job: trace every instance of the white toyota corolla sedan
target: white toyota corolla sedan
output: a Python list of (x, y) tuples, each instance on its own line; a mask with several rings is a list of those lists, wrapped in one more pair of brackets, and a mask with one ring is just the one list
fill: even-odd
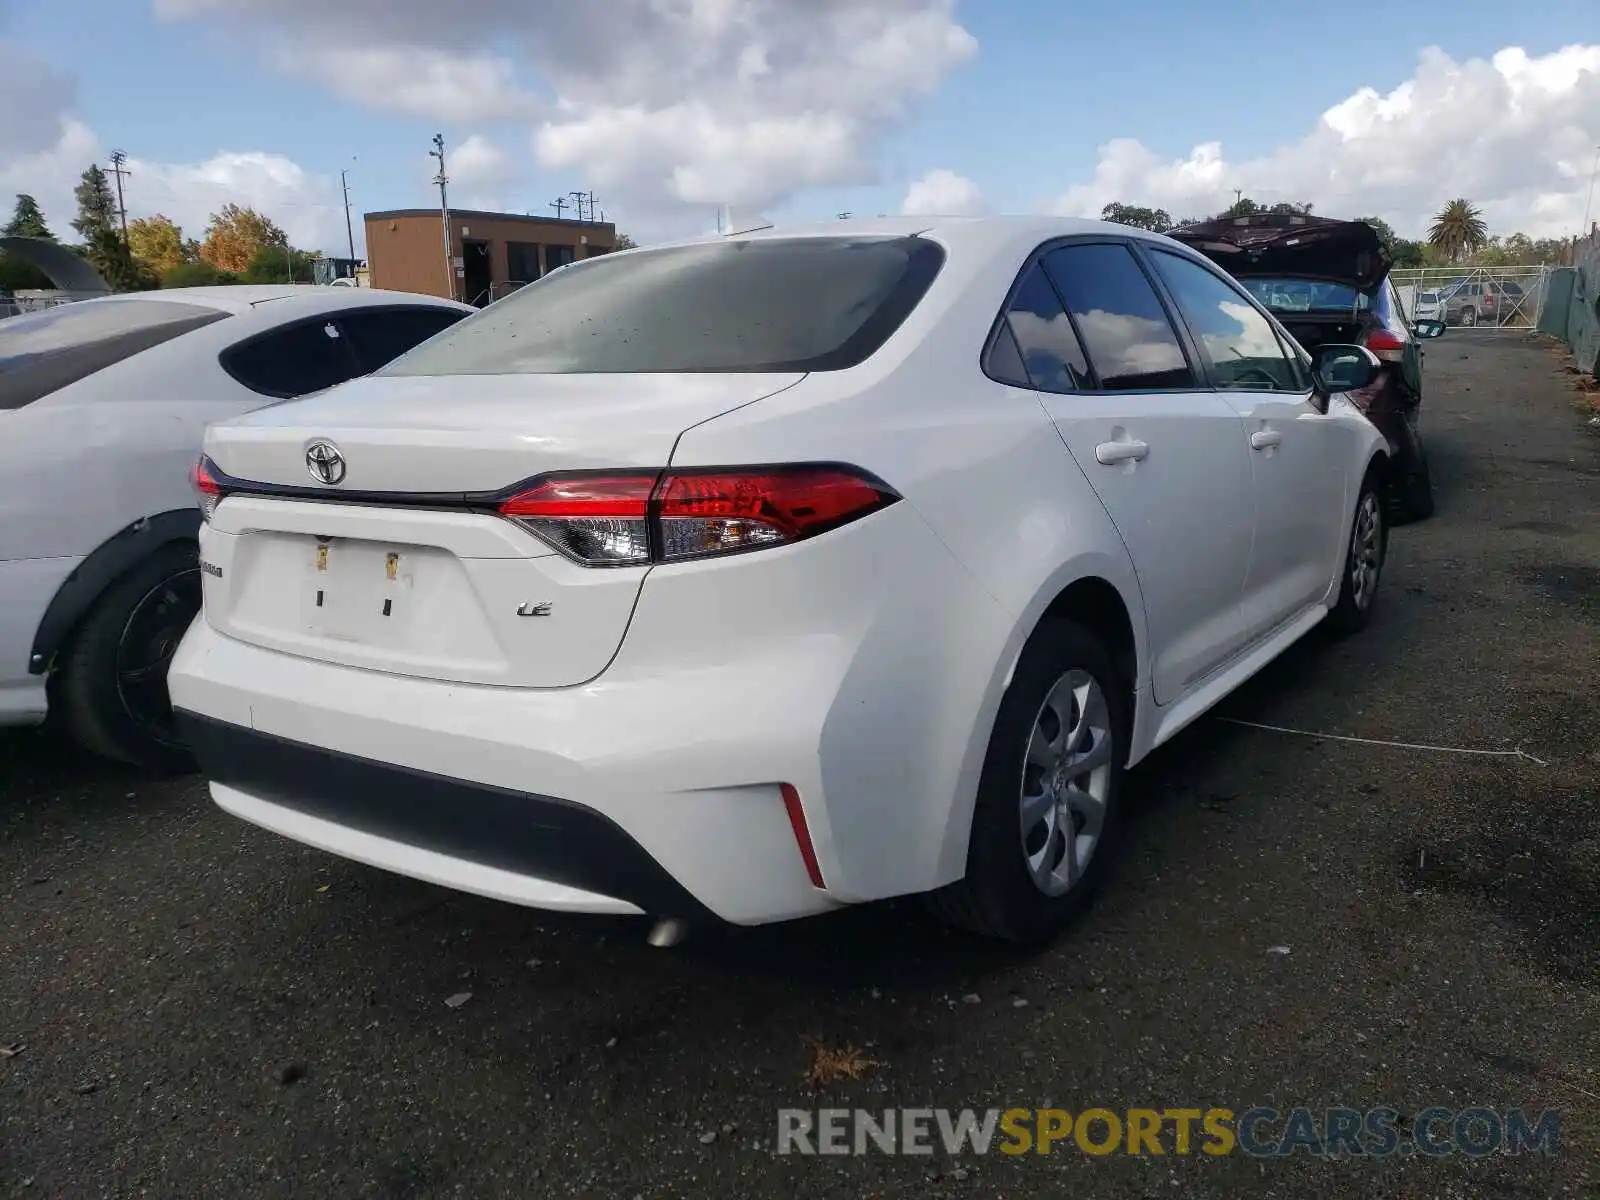
[(1113, 844), (1122, 773), (1324, 620), (1346, 632), (1367, 622), (1384, 559), (1384, 439), (1342, 393), (1370, 384), (1379, 363), (1362, 347), (1327, 345), (1310, 358), (1240, 286), (1183, 245), (1118, 225), (1046, 218), (905, 218), (743, 234), (621, 253), (579, 263), (511, 295), (364, 380), (211, 427), (198, 468), (204, 605), (171, 669), (171, 696), (219, 806), (246, 820), (334, 853), (436, 883), (535, 907), (759, 924), (906, 893), (930, 893), (947, 919), (1005, 939), (1047, 938), (1085, 902)]

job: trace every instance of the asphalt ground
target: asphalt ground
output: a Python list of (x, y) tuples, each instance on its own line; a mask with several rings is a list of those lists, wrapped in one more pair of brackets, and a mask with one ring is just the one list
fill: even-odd
[[(670, 951), (648, 947), (641, 922), (554, 917), (432, 888), (295, 846), (216, 811), (197, 778), (157, 781), (88, 760), (38, 732), (0, 734), (0, 1189), (17, 1195), (786, 1197), (1269, 1196), (1596, 1196), (1600, 1179), (1600, 716), (1600, 445), (1555, 354), (1517, 334), (1452, 331), (1428, 349), (1425, 422), (1440, 504), (1435, 519), (1395, 530), (1374, 625), (1351, 642), (1313, 635), (1130, 776), (1127, 836), (1099, 905), (1049, 951), (1022, 955), (939, 930), (909, 901), (782, 927), (701, 935)], [(1068, 1139), (1048, 1154), (821, 1157), (775, 1153), (780, 1108), (1290, 1108), (1299, 1107), (1556, 1109), (1562, 1125), (1553, 1155), (1346, 1158), (1085, 1154)], [(1227, 718), (1370, 739), (1530, 754), (1541, 760), (1408, 749), (1262, 731)], [(821, 1053), (854, 1049), (858, 1076), (806, 1082)]]

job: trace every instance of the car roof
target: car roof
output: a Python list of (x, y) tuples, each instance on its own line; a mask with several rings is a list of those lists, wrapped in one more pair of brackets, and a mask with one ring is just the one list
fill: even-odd
[[(726, 235), (712, 233), (665, 244), (673, 247), (734, 241), (818, 237), (890, 237), (927, 236), (958, 253), (1005, 254), (1014, 251), (1021, 257), (1046, 240), (1059, 237), (1097, 235), (1138, 239), (1177, 246), (1167, 237), (1130, 226), (1092, 219), (1043, 215), (943, 216), (936, 215), (838, 219), (767, 227)], [(581, 262), (604, 261), (613, 254)], [(659, 244), (648, 249), (664, 248)]]
[(447, 308), (465, 312), (475, 311), (469, 306), (425, 294), (366, 288), (283, 284), (279, 285), (214, 285), (124, 293), (78, 301), (83, 304), (135, 301), (146, 303), (184, 303), (208, 306), (235, 315), (248, 313), (258, 306), (269, 303), (282, 304), (313, 313), (329, 309), (400, 303)]

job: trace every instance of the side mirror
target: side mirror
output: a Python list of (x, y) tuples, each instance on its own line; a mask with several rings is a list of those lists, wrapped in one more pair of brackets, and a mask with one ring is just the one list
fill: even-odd
[(1380, 360), (1369, 350), (1362, 346), (1346, 344), (1325, 344), (1315, 353), (1312, 366), (1313, 383), (1324, 396), (1363, 389), (1370, 386), (1378, 377), (1382, 368)]
[(1442, 336), (1447, 326), (1441, 321), (1424, 319), (1413, 322), (1412, 331), (1413, 335), (1419, 338), (1430, 339)]

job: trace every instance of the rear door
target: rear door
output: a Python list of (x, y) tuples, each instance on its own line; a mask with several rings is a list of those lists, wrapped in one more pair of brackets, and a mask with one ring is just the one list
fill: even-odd
[(1026, 373), (1079, 466), (1087, 476), (1129, 550), (1145, 602), (1155, 699), (1170, 704), (1238, 651), (1244, 639), (1240, 597), (1248, 565), (1254, 522), (1249, 459), (1238, 415), (1196, 377), (1183, 344), (1153, 286), (1127, 243), (1117, 239), (1062, 243), (1040, 255), (1019, 283), (1006, 320)]
[(1344, 461), (1297, 357), (1291, 359), (1268, 316), (1239, 288), (1209, 266), (1187, 256), (1150, 247), (1148, 257), (1188, 325), (1208, 379), (1241, 420), (1254, 493), (1255, 539), (1242, 597), (1245, 638), (1254, 642), (1300, 614), (1325, 595), (1341, 543), (1335, 536), (1344, 526)]

